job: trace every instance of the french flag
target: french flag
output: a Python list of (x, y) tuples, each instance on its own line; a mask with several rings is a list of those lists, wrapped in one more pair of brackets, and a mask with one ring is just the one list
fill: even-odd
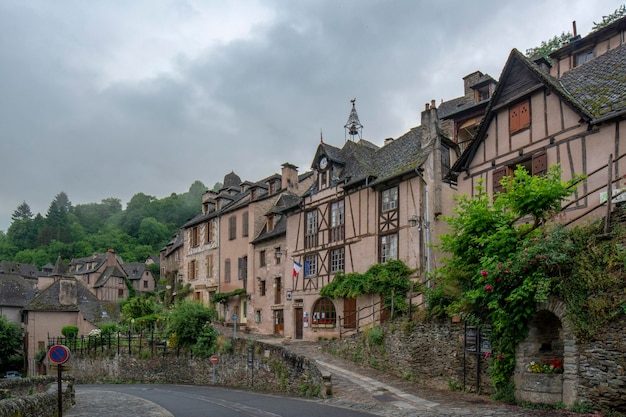
[(294, 260), (293, 271), (293, 276), (296, 277), (299, 273), (302, 268), (302, 265), (299, 263), (295, 261)]

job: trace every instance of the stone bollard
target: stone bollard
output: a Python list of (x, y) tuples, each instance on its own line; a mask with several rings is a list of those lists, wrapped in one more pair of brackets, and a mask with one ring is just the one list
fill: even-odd
[(324, 398), (327, 398), (332, 396), (332, 385), (331, 376), (332, 376), (330, 372), (326, 371), (322, 372), (322, 380), (324, 388), (323, 394)]

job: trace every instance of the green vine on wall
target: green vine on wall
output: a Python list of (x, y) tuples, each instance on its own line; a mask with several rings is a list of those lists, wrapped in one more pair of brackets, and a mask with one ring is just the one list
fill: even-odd
[(246, 294), (246, 289), (242, 288), (237, 289), (230, 292), (222, 293), (215, 293), (212, 297), (212, 301), (215, 303), (225, 303), (229, 300), (228, 299), (235, 296), (242, 295)]
[(336, 298), (354, 298), (368, 294), (381, 294), (383, 297), (384, 308), (391, 308), (393, 299), (394, 312), (406, 312), (408, 309), (407, 294), (411, 286), (410, 277), (415, 271), (399, 260), (391, 260), (384, 264), (376, 264), (372, 266), (363, 274), (357, 273), (351, 273), (345, 274), (341, 272), (337, 273), (333, 281), (320, 290), (320, 295), (325, 297)]

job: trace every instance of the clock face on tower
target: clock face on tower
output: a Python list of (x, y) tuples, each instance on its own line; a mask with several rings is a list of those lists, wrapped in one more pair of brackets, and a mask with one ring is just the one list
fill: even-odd
[(320, 160), (319, 165), (320, 169), (325, 170), (328, 164), (328, 161), (326, 157), (322, 157)]

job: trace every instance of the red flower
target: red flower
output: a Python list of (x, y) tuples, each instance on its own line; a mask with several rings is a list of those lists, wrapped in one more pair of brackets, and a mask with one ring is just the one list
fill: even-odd
[(498, 354), (497, 359), (503, 359), (506, 357), (503, 355), (499, 355)]
[(499, 283), (500, 283), (504, 280), (502, 278), (498, 278), (497, 281)]
[(510, 271), (507, 269), (506, 269), (502, 272), (505, 274), (509, 274)]
[(488, 276), (488, 271), (486, 270), (482, 270), (481, 273), (482, 276), (484, 277)]
[(485, 288), (485, 290), (489, 292), (493, 291), (493, 289), (491, 285), (486, 285)]

